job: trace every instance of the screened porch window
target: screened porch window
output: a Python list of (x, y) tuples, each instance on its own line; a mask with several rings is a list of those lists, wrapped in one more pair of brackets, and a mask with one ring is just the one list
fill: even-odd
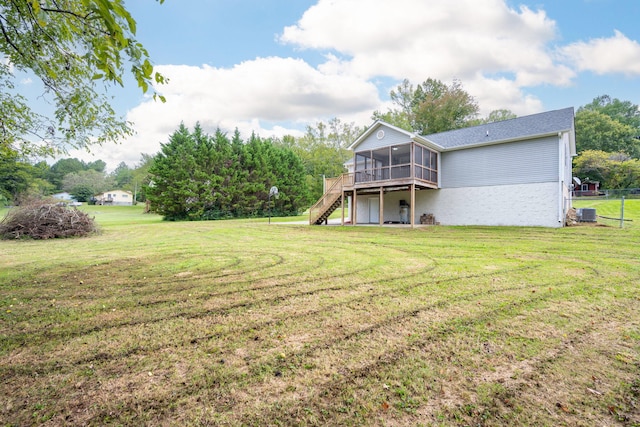
[(357, 152), (355, 156), (355, 182), (360, 183), (409, 178), (414, 178), (431, 182), (437, 184), (437, 153), (414, 143), (410, 143)]
[(437, 172), (437, 159), (438, 153), (416, 144), (414, 147), (414, 173), (416, 178), (435, 183), (438, 181)]

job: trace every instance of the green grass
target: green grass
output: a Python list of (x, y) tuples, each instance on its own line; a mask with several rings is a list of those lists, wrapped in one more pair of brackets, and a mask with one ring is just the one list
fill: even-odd
[[(573, 204), (575, 208), (592, 208), (596, 209), (596, 215), (602, 216), (598, 220), (599, 223), (612, 226), (619, 226), (622, 210), (622, 201), (619, 199), (610, 200), (606, 199), (592, 199), (584, 197), (574, 201)], [(632, 221), (624, 221), (623, 227), (640, 227), (640, 199), (628, 199), (624, 201), (624, 218)], [(614, 218), (617, 218), (618, 220), (607, 219), (602, 217)]]
[(284, 219), (198, 222), (165, 222), (155, 215), (142, 214), (142, 207), (85, 207), (101, 225), (102, 234), (89, 238), (43, 241), (0, 241), (0, 391), (5, 400), (0, 407), (0, 425), (443, 425), (503, 426), (512, 425), (639, 425), (640, 301), (637, 285), (640, 278), (638, 207), (629, 200), (625, 207), (634, 226), (620, 228), (587, 226), (558, 229), (494, 227), (314, 227), (281, 223)]

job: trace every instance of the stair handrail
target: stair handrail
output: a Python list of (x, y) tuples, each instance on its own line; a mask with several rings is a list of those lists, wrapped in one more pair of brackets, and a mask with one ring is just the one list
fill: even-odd
[(325, 179), (325, 184), (326, 190), (320, 199), (310, 208), (309, 219), (309, 224), (314, 224), (319, 219), (326, 209), (336, 201), (335, 194), (342, 194), (345, 178), (348, 174), (343, 174), (339, 177)]

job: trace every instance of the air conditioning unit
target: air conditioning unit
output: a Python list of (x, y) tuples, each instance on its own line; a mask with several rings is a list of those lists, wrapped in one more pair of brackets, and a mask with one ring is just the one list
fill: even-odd
[(581, 222), (596, 222), (596, 209), (594, 208), (583, 208), (578, 210), (578, 220)]

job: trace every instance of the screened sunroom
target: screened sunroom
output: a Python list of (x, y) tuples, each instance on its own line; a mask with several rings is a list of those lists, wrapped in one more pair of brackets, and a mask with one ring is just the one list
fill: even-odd
[(438, 183), (438, 153), (414, 142), (408, 143), (355, 152), (354, 176), (353, 183), (356, 188), (363, 188), (371, 184), (376, 187), (380, 185), (403, 185), (414, 183), (437, 189)]

